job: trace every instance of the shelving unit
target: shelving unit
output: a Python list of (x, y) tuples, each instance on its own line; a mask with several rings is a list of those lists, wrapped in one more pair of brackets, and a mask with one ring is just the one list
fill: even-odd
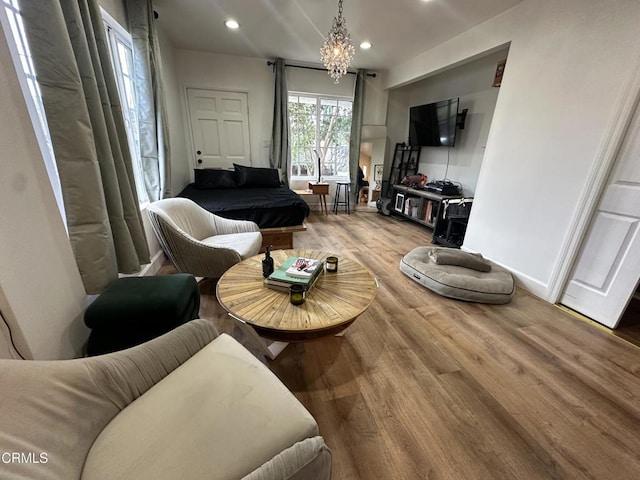
[(395, 185), (400, 183), (405, 176), (410, 175), (415, 175), (418, 171), (421, 148), (420, 146), (409, 146), (404, 143), (396, 143), (389, 176), (389, 185)]
[(454, 196), (446, 196), (424, 190), (420, 190), (400, 185), (393, 185), (390, 209), (393, 214), (406, 218), (433, 229), (433, 236), (432, 243), (457, 248), (462, 244), (473, 199), (464, 197), (460, 195)]
[(395, 193), (392, 186), (400, 183), (405, 176), (410, 175), (415, 175), (418, 170), (421, 147), (417, 146), (410, 147), (404, 143), (396, 143), (388, 180), (383, 180), (380, 195), (376, 202), (376, 206), (381, 213), (388, 215), (394, 204), (391, 200), (395, 201)]

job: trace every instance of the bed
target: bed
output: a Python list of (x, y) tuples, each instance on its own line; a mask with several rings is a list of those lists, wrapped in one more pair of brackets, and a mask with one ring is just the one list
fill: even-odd
[(248, 167), (234, 164), (234, 170), (206, 169), (195, 169), (194, 182), (181, 191), (178, 196), (190, 199), (205, 209), (217, 215), (227, 218), (253, 221), (260, 227), (263, 237), (263, 248), (271, 244), (274, 249), (283, 248), (293, 248), (293, 232), (306, 230), (304, 219), (309, 215), (310, 209), (301, 196), (282, 184), (277, 169)]

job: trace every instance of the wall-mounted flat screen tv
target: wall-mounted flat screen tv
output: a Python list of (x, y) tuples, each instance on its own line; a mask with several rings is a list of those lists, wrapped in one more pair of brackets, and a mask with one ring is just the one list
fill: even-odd
[(455, 143), (459, 98), (454, 98), (424, 105), (410, 107), (409, 138), (410, 145), (415, 146), (442, 146), (453, 147)]

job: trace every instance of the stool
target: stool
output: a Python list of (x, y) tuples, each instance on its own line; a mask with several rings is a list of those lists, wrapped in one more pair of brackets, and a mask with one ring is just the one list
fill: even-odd
[(84, 322), (91, 330), (86, 354), (90, 356), (108, 353), (137, 345), (159, 336), (186, 322), (199, 317), (200, 295), (196, 279), (191, 274), (174, 274), (172, 275), (141, 277), (128, 277), (115, 280), (85, 311)]
[(369, 191), (369, 186), (362, 186), (360, 190), (358, 196), (358, 203), (365, 203), (365, 205), (368, 201)]
[[(345, 211), (350, 215), (350, 205), (349, 201), (350, 189), (350, 183), (346, 182), (336, 182), (336, 191), (334, 199), (333, 210), (334, 213), (337, 214), (338, 210), (341, 205), (345, 206)], [(345, 198), (341, 202), (340, 195), (343, 189)]]

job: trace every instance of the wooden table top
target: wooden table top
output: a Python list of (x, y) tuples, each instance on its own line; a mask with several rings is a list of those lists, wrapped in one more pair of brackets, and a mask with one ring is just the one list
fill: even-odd
[(312, 288), (306, 295), (305, 303), (296, 307), (289, 302), (289, 293), (264, 287), (261, 262), (264, 255), (257, 255), (234, 265), (218, 280), (216, 294), (219, 302), (231, 315), (253, 326), (261, 336), (286, 342), (307, 340), (337, 333), (345, 328), (367, 309), (374, 299), (377, 291), (377, 283), (373, 274), (358, 262), (345, 257), (321, 251), (306, 249), (296, 250), (274, 250), (272, 254), (276, 268), (291, 256), (297, 256), (324, 260), (329, 256), (337, 256), (339, 260), (337, 273), (323, 272)]

